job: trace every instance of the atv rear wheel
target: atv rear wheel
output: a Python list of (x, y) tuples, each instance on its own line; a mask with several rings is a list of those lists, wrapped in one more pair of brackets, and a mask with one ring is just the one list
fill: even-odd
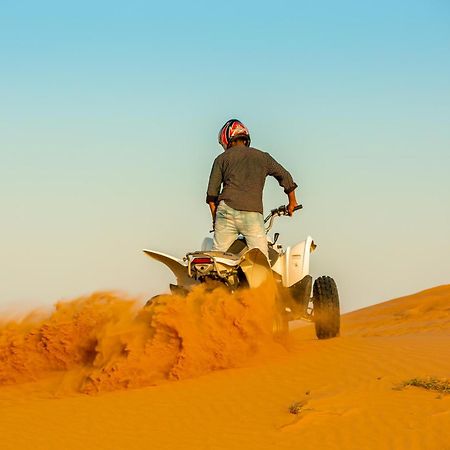
[(338, 336), (340, 331), (340, 311), (338, 291), (335, 281), (330, 276), (322, 276), (315, 280), (313, 288), (313, 316), (315, 324), (315, 329), (318, 339), (326, 339)]

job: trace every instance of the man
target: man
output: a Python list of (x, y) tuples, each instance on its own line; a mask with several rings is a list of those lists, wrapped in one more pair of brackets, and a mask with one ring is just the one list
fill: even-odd
[(297, 204), (295, 193), (297, 185), (287, 171), (267, 153), (261, 151), (250, 146), (251, 141), (248, 129), (239, 120), (231, 119), (225, 123), (219, 133), (219, 142), (224, 149), (224, 153), (220, 154), (214, 161), (209, 180), (206, 199), (211, 211), (214, 227), (214, 243), (213, 250), (227, 251), (240, 233), (245, 237), (249, 249), (258, 248), (268, 257), (268, 245), (264, 227), (262, 197), (265, 179), (269, 175), (275, 177), (284, 190), (288, 197), (288, 211), (291, 216)]

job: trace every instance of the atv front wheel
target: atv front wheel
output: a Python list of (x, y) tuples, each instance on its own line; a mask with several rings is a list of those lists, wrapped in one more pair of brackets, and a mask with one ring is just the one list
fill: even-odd
[(315, 324), (315, 329), (318, 339), (326, 339), (338, 336), (340, 331), (340, 311), (338, 291), (335, 281), (330, 276), (322, 276), (315, 280), (313, 288), (313, 316)]

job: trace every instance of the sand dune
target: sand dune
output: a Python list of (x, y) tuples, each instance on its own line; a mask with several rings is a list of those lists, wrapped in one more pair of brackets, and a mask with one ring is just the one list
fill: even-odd
[(403, 386), (409, 379), (450, 378), (450, 284), (343, 315), (341, 338), (318, 342), (310, 325), (293, 330), (285, 347), (272, 341), (269, 336), (270, 320), (264, 292), (259, 292), (257, 300), (248, 294), (232, 301), (224, 294), (217, 298), (200, 292), (186, 304), (177, 302), (169, 307), (163, 302), (150, 312), (137, 313), (135, 303), (106, 294), (61, 304), (52, 316), (0, 326), (0, 449), (6, 449), (272, 449), (402, 449), (441, 450), (450, 449), (450, 395), (430, 389)]

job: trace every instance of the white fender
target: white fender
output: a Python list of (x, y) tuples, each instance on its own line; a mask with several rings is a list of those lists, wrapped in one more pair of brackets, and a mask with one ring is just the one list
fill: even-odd
[(277, 273), (282, 276), (282, 284), (286, 287), (290, 287), (302, 279), (309, 274), (310, 253), (317, 247), (311, 236), (308, 236), (306, 240), (299, 243), (291, 247), (287, 247), (285, 253), (280, 257), (272, 268)]
[(177, 285), (185, 287), (198, 283), (188, 276), (188, 270), (187, 263), (182, 260), (163, 253), (144, 249), (143, 252), (150, 257), (166, 265), (174, 274), (177, 280)]

